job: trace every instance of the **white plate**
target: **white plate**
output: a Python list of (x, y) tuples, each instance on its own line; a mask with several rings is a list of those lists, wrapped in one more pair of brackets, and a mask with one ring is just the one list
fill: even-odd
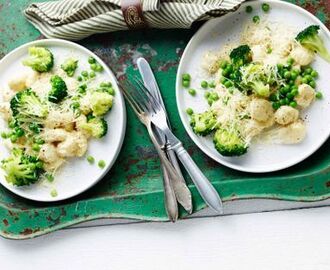
[[(86, 157), (69, 159), (67, 163), (60, 169), (56, 175), (54, 182), (52, 184), (41, 182), (25, 187), (16, 187), (6, 182), (3, 171), (0, 169), (0, 183), (8, 189), (18, 195), (33, 200), (46, 202), (63, 200), (77, 195), (91, 187), (99, 181), (109, 170), (115, 161), (120, 151), (124, 137), (126, 125), (126, 112), (123, 98), (117, 86), (115, 76), (101, 59), (87, 49), (75, 43), (62, 40), (49, 39), (28, 43), (16, 49), (4, 57), (0, 62), (0, 87), (2, 88), (8, 81), (12, 77), (28, 68), (21, 64), (22, 59), (27, 58), (27, 49), (31, 46), (44, 46), (48, 48), (53, 52), (56, 66), (70, 56), (79, 59), (79, 66), (76, 72), (77, 75), (83, 70), (89, 70), (88, 57), (92, 56), (103, 66), (104, 70), (102, 73), (98, 73), (96, 79), (102, 81), (109, 81), (113, 84), (115, 91), (114, 105), (111, 111), (107, 114), (106, 119), (109, 126), (108, 134), (104, 138), (97, 140), (90, 140), (89, 143), (87, 155), (92, 155), (96, 161), (94, 165), (91, 165), (87, 162)], [(0, 160), (9, 155), (9, 151), (4, 147), (3, 141), (0, 142)], [(106, 162), (106, 168), (100, 169), (97, 165), (97, 161), (102, 159)], [(53, 188), (59, 193), (56, 197), (52, 197), (50, 193)], [(0, 125), (1, 130), (8, 125), (1, 118)]]
[[(282, 1), (254, 1), (243, 4), (238, 11), (228, 14), (223, 17), (212, 20), (204, 24), (189, 42), (183, 54), (178, 70), (176, 84), (176, 98), (180, 116), (186, 130), (191, 138), (195, 143), (203, 152), (216, 161), (231, 168), (242, 171), (258, 173), (276, 171), (295, 165), (308, 157), (318, 149), (327, 139), (330, 133), (330, 92), (329, 83), (330, 65), (318, 56), (312, 65), (318, 71), (320, 76), (317, 81), (317, 88), (323, 92), (324, 98), (320, 101), (316, 101), (302, 116), (307, 126), (307, 135), (302, 143), (295, 145), (268, 145), (254, 144), (249, 148), (248, 153), (240, 157), (224, 157), (217, 152), (213, 145), (211, 137), (200, 137), (194, 134), (189, 124), (189, 118), (185, 112), (186, 108), (191, 107), (197, 112), (201, 112), (207, 109), (208, 105), (203, 96), (205, 90), (200, 89), (200, 82), (202, 79), (200, 66), (202, 57), (205, 52), (211, 50), (211, 51), (218, 50), (229, 41), (238, 41), (243, 26), (252, 19), (253, 15), (258, 14), (265, 17), (265, 13), (261, 11), (261, 3), (268, 2), (271, 6), (271, 10), (268, 14), (270, 21), (281, 21), (293, 26), (300, 30), (312, 24), (316, 24), (321, 26), (320, 34), (324, 40), (327, 47), (330, 51), (330, 34), (326, 27), (314, 16), (300, 7)], [(183, 89), (181, 85), (181, 75), (188, 72), (192, 77), (191, 87), (197, 89), (197, 95), (193, 97), (189, 95), (187, 90)], [(247, 5), (253, 6), (254, 13), (250, 14), (244, 12)]]

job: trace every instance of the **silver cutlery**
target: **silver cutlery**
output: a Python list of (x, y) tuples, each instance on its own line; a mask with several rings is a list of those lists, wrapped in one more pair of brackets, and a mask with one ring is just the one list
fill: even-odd
[(174, 222), (178, 219), (178, 207), (176, 198), (172, 184), (170, 181), (170, 178), (176, 182), (180, 182), (180, 177), (173, 166), (169, 161), (165, 153), (162, 149), (162, 146), (155, 136), (152, 128), (152, 124), (149, 117), (145, 113), (140, 106), (138, 101), (135, 96), (130, 93), (136, 93), (136, 87), (132, 85), (129, 81), (126, 81), (125, 84), (121, 82), (118, 82), (119, 87), (135, 113), (139, 119), (147, 128), (151, 140), (154, 145), (159, 156), (161, 160), (162, 166), (164, 166), (164, 173), (169, 176), (163, 177), (163, 182), (165, 198), (165, 208), (168, 216), (171, 221)]
[(223, 213), (223, 209), (222, 202), (218, 193), (209, 181), (198, 167), (184, 148), (181, 142), (172, 132), (168, 127), (166, 119), (166, 114), (161, 105), (144, 85), (144, 83), (136, 79), (134, 81), (136, 85), (134, 93), (131, 88), (130, 94), (135, 97), (134, 98), (136, 102), (140, 107), (148, 119), (163, 132), (169, 142), (169, 147), (175, 151), (179, 159), (187, 171), (195, 185), (201, 196), (208, 206), (219, 213)]
[[(165, 146), (164, 150), (169, 160), (172, 164), (176, 170), (180, 181), (176, 181), (177, 178), (166, 180), (167, 181), (171, 181), (177, 201), (181, 204), (186, 211), (190, 214), (192, 213), (192, 202), (191, 193), (183, 177), (175, 154), (173, 150), (167, 148), (168, 141), (163, 133), (156, 127), (154, 127), (154, 131), (155, 137), (159, 139), (160, 144)], [(161, 105), (166, 115), (166, 120), (169, 129), (171, 129), (169, 119), (167, 115), (165, 107), (158, 85), (151, 68), (149, 64), (143, 57), (137, 59), (137, 65), (145, 86), (150, 92), (153, 96)], [(170, 177), (163, 164), (162, 166), (163, 176), (165, 178)]]

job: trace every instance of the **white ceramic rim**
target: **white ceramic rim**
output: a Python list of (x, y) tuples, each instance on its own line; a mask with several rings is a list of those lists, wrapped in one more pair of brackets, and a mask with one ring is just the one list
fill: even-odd
[[(122, 147), (125, 136), (127, 119), (125, 102), (122, 94), (119, 90), (116, 93), (122, 104), (122, 116), (123, 120), (121, 125), (120, 136), (120, 140), (113, 158), (106, 166), (99, 178), (94, 181), (92, 181), (82, 189), (74, 193), (63, 196), (58, 198), (54, 197), (47, 199), (37, 199), (28, 195), (25, 195), (21, 193), (19, 195), (14, 189), (10, 189), (2, 184), (3, 187), (19, 196), (30, 200), (42, 202), (53, 202), (62, 201), (76, 196), (86, 191), (103, 179), (103, 178), (110, 170), (117, 159)], [(105, 72), (116, 82), (117, 89), (119, 89), (116, 78), (114, 74), (101, 58), (88, 49), (74, 42), (69, 41), (60, 39), (44, 39), (42, 40), (38, 40), (23, 44), (4, 56), (0, 61), (0, 65), (10, 57), (18, 51), (33, 46), (38, 45), (42, 45), (47, 46), (47, 42), (48, 43), (63, 45), (67, 44), (67, 45), (75, 47), (80, 50), (87, 53), (88, 55), (92, 55), (103, 67)]]
[[(194, 35), (190, 40), (187, 45), (181, 57), (177, 72), (176, 81), (176, 101), (181, 121), (183, 124), (188, 135), (199, 148), (201, 150), (208, 156), (217, 162), (232, 169), (244, 172), (255, 173), (265, 173), (277, 171), (285, 169), (295, 165), (299, 163), (307, 158), (317, 151), (327, 140), (330, 136), (330, 132), (324, 140), (320, 141), (318, 145), (310, 152), (306, 155), (304, 155), (291, 162), (288, 162), (284, 165), (276, 167), (275, 165), (271, 170), (263, 169), (250, 169), (243, 166), (236, 165), (221, 159), (216, 155), (211, 152), (201, 143), (199, 138), (195, 135), (190, 126), (188, 122), (185, 121), (185, 111), (182, 107), (180, 102), (179, 95), (181, 81), (182, 67), (183, 60), (187, 57), (187, 53), (190, 47), (198, 39), (198, 35), (206, 29), (210, 23), (214, 23), (215, 19), (219, 23), (224, 20), (225, 17), (230, 16), (234, 13), (229, 13), (221, 17), (216, 18), (206, 22)], [(274, 3), (282, 5), (285, 7), (289, 6), (295, 9), (311, 18), (312, 20), (316, 20), (317, 22), (330, 40), (330, 32), (324, 24), (316, 17), (312, 14), (306, 10), (294, 4), (282, 1), (274, 0), (268, 0), (266, 1), (260, 1), (260, 3)], [(259, 2), (258, 0), (254, 0), (243, 3), (240, 7), (244, 7), (249, 5), (252, 3)]]

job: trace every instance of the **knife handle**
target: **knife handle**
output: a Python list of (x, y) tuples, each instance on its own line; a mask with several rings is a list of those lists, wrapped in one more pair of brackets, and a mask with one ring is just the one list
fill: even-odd
[(177, 200), (188, 213), (191, 214), (193, 209), (192, 204), (192, 198), (191, 193), (188, 187), (187, 186), (183, 176), (177, 159), (174, 151), (165, 147), (165, 151), (170, 161), (174, 167), (178, 175), (178, 179), (174, 178), (169, 180), (172, 180), (172, 184)]
[(176, 152), (178, 157), (186, 169), (195, 185), (201, 196), (208, 205), (218, 213), (223, 213), (223, 209), (222, 202), (218, 193), (211, 183), (209, 181), (195, 163), (191, 157), (188, 153), (183, 147), (182, 145), (178, 145), (177, 147), (173, 148)]

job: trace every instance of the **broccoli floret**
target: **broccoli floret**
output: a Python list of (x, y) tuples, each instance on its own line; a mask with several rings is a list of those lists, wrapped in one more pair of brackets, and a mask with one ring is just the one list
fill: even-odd
[(252, 53), (250, 47), (247, 45), (242, 45), (232, 50), (230, 54), (230, 58), (235, 67), (239, 67), (249, 63), (252, 61)]
[(326, 61), (330, 62), (330, 55), (327, 49), (324, 44), (323, 40), (319, 37), (318, 32), (320, 28), (320, 26), (316, 25), (311, 25), (299, 33), (298, 34), (295, 39), (304, 47), (320, 54), (320, 56), (326, 60)]
[(58, 103), (64, 99), (68, 94), (67, 91), (67, 87), (65, 82), (60, 76), (56, 75), (55, 75), (51, 77), (50, 82), (52, 87), (48, 94), (48, 100), (54, 103)]
[(54, 64), (54, 58), (52, 53), (49, 49), (42, 47), (32, 47), (28, 48), (29, 57), (26, 59), (22, 61), (23, 65), (31, 67), (34, 70), (40, 72), (47, 72), (51, 70)]
[(270, 94), (270, 87), (268, 83), (269, 79), (270, 78), (274, 76), (273, 71), (271, 71), (265, 70), (263, 66), (259, 64), (252, 63), (241, 68), (240, 67), (241, 77), (241, 85), (246, 89), (251, 90), (256, 94), (261, 97), (268, 97)]
[(217, 124), (217, 118), (215, 113), (211, 111), (205, 111), (207, 112), (199, 113), (194, 113), (191, 117), (191, 119), (190, 124), (193, 129), (194, 132), (198, 135), (205, 136), (209, 134), (216, 128)]
[(113, 103), (113, 96), (111, 95), (107, 92), (96, 91), (92, 93), (90, 99), (91, 108), (94, 116), (102, 116), (106, 114), (112, 107)]
[(82, 128), (88, 132), (94, 137), (96, 138), (100, 138), (106, 135), (108, 128), (108, 126), (106, 121), (104, 118), (94, 117), (90, 117), (87, 123), (81, 125), (81, 129)]
[(29, 123), (37, 122), (37, 119), (46, 117), (48, 113), (47, 105), (43, 104), (40, 99), (35, 92), (30, 89), (27, 89), (17, 93), (11, 100), (10, 103), (10, 107), (12, 111), (13, 116), (20, 122), (31, 122)]
[(264, 84), (263, 82), (259, 81), (252, 81), (254, 82), (249, 82), (249, 86), (254, 92), (256, 94), (261, 97), (269, 97), (270, 93), (270, 88), (268, 84)]
[(16, 186), (20, 186), (29, 185), (34, 183), (38, 181), (40, 175), (43, 171), (43, 163), (36, 157), (25, 154), (22, 149), (13, 149), (11, 156), (1, 161), (1, 168), (5, 171), (6, 175), (5, 177), (8, 183), (10, 183)]
[(216, 149), (221, 155), (226, 156), (239, 156), (245, 154), (247, 151), (248, 147), (244, 140), (242, 139), (237, 130), (233, 129), (229, 130), (224, 128), (220, 128), (215, 132), (213, 140)]
[(72, 58), (68, 58), (61, 66), (62, 70), (70, 77), (71, 77), (74, 75), (76, 68), (77, 70), (78, 64), (78, 60), (76, 60)]

